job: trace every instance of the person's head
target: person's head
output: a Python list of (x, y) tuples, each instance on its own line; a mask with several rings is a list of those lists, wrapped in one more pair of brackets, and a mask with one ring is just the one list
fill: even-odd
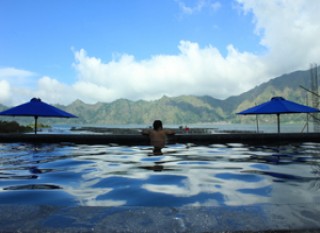
[(162, 123), (160, 120), (155, 120), (153, 124), (154, 131), (155, 130), (159, 130), (163, 128)]

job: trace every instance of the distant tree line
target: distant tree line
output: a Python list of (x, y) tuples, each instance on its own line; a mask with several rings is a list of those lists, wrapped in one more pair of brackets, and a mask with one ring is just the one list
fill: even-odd
[(33, 128), (29, 126), (26, 126), (20, 125), (15, 121), (0, 121), (0, 133), (21, 133), (32, 132), (33, 130)]

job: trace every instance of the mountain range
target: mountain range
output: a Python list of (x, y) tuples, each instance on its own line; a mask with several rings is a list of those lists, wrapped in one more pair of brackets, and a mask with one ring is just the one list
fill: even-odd
[[(310, 89), (310, 70), (304, 71), (297, 71), (277, 77), (250, 90), (237, 96), (232, 96), (226, 99), (222, 100), (214, 98), (208, 95), (200, 96), (186, 95), (174, 97), (170, 97), (164, 96), (158, 100), (148, 101), (143, 100), (133, 101), (126, 99), (119, 99), (109, 103), (105, 103), (99, 102), (95, 104), (87, 104), (80, 100), (77, 100), (67, 106), (55, 105), (62, 109), (78, 116), (78, 119), (59, 119), (49, 121), (82, 124), (150, 124), (156, 119), (160, 119), (167, 124), (176, 124), (180, 125), (185, 124), (224, 122), (237, 123), (254, 121), (253, 117), (236, 115), (236, 113), (242, 110), (269, 100), (275, 96), (281, 96), (289, 100), (303, 104), (307, 104), (307, 92), (301, 86)], [(297, 114), (290, 114), (284, 121), (298, 121), (302, 118)], [(274, 119), (270, 116), (265, 116), (263, 120), (270, 121)], [(309, 96), (309, 105), (311, 104), (310, 95)], [(0, 109), (6, 108), (1, 105)]]

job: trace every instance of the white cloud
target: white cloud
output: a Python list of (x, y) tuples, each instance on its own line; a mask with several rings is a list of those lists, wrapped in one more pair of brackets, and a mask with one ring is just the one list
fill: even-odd
[(0, 78), (5, 78), (22, 77), (29, 77), (33, 75), (34, 75), (34, 73), (26, 70), (17, 69), (12, 67), (8, 67), (4, 68), (0, 68)]
[(45, 76), (38, 80), (38, 82), (36, 90), (33, 94), (33, 97), (37, 97), (42, 99), (44, 101), (52, 104), (61, 103), (68, 103), (72, 102), (75, 98), (76, 94), (73, 89), (68, 86), (68, 85), (61, 83), (55, 79)]
[[(320, 2), (298, 0), (294, 2), (286, 0), (278, 1), (265, 1), (237, 0), (245, 13), (250, 11), (253, 15), (257, 33), (261, 38), (261, 45), (267, 49), (265, 54), (256, 54), (248, 52), (240, 52), (231, 43), (227, 48), (227, 55), (223, 56), (218, 49), (210, 45), (200, 49), (199, 44), (188, 41), (181, 41), (178, 47), (180, 52), (176, 55), (156, 55), (147, 60), (137, 61), (133, 55), (124, 54), (109, 62), (103, 63), (100, 59), (88, 56), (84, 50), (77, 51), (75, 67), (79, 75), (79, 81), (75, 85), (77, 91), (89, 96), (91, 100), (110, 101), (118, 98), (141, 99), (156, 99), (165, 94), (171, 96), (186, 94), (203, 95), (207, 94), (222, 99), (232, 95), (236, 95), (248, 90), (275, 76), (300, 69), (306, 69), (310, 63), (319, 61), (320, 45), (317, 38), (320, 33), (319, 27), (320, 13)], [(212, 1), (199, 0), (192, 6), (187, 6), (184, 1), (177, 1), (184, 12), (191, 14), (200, 11)]]
[(0, 69), (0, 103), (8, 106), (12, 106), (20, 104), (29, 101), (31, 98), (36, 97), (43, 99), (43, 101), (51, 103), (69, 103), (74, 101), (76, 94), (73, 89), (62, 83), (60, 83), (56, 80), (47, 76), (43, 77), (38, 77), (33, 73), (29, 71), (21, 70), (13, 68), (8, 68), (4, 69)]
[(0, 80), (6, 80), (8, 83), (16, 85), (18, 84), (21, 85), (32, 85), (34, 80), (31, 78), (35, 77), (35, 73), (34, 73), (30, 71), (19, 69), (11, 67), (6, 67), (4, 68), (0, 68)]
[(8, 106), (13, 105), (17, 103), (21, 100), (25, 100), (25, 94), (30, 93), (33, 87), (36, 82), (36, 76), (33, 72), (25, 70), (15, 68), (11, 67), (4, 68), (0, 68), (0, 88), (1, 92), (0, 96), (0, 103)]
[[(89, 57), (83, 49), (76, 53), (76, 62), (74, 66), (78, 73), (79, 80), (74, 86), (78, 93), (82, 93), (82, 95), (94, 100), (105, 101), (111, 101), (118, 98), (141, 99), (155, 99), (160, 97), (165, 94), (171, 96), (175, 96), (185, 94), (191, 94), (200, 95), (209, 94), (219, 98), (228, 97), (230, 93), (239, 94), (249, 89), (253, 85), (262, 82), (255, 77), (263, 77), (264, 65), (260, 62), (258, 57), (249, 53), (239, 53), (232, 45), (228, 46), (228, 55), (224, 58), (217, 49), (211, 46), (200, 48), (198, 44), (187, 41), (181, 41), (179, 45), (180, 54), (174, 56), (164, 55), (155, 56), (148, 60), (138, 61), (132, 56), (124, 54), (117, 60), (113, 60), (107, 63), (103, 63), (100, 59), (93, 57)], [(243, 82), (238, 82), (240, 78)], [(255, 69), (250, 68), (254, 65)]]
[[(210, 45), (200, 49), (199, 44), (188, 41), (181, 41), (178, 47), (180, 52), (175, 55), (156, 55), (147, 60), (137, 61), (133, 55), (124, 54), (109, 62), (104, 63), (98, 58), (88, 56), (84, 50), (76, 51), (76, 62), (74, 66), (79, 75), (79, 79), (75, 86), (78, 92), (88, 96), (88, 100), (111, 101), (118, 98), (141, 99), (155, 99), (165, 94), (171, 96), (186, 94), (202, 95), (207, 94), (221, 99), (244, 92), (278, 75), (300, 69), (307, 69), (310, 63), (319, 62), (320, 44), (317, 38), (320, 33), (318, 21), (320, 20), (320, 2), (316, 1), (311, 2), (300, 0), (294, 1), (283, 0), (267, 1), (237, 0), (244, 12), (252, 12), (257, 33), (261, 39), (261, 45), (266, 48), (266, 54), (256, 54), (248, 52), (240, 52), (231, 43), (227, 48), (227, 55), (223, 56), (218, 49)], [(187, 5), (182, 1), (177, 1), (182, 9), (187, 13), (199, 12), (212, 1), (198, 0), (192, 7)]]
[(309, 63), (319, 62), (320, 46), (319, 40), (320, 32), (320, 13), (320, 1), (294, 0), (296, 1), (286, 0), (260, 1), (247, 0), (237, 0), (242, 5), (245, 12), (252, 12), (254, 16), (254, 20), (256, 28), (256, 33), (261, 36), (261, 44), (267, 48), (268, 52), (264, 60), (271, 74), (277, 75), (283, 73), (305, 68)]
[(113, 100), (118, 98), (122, 97), (116, 94), (119, 94), (117, 93), (111, 89), (107, 88), (102, 85), (98, 85), (94, 83), (90, 82), (82, 81), (80, 81), (73, 85), (74, 90), (75, 90), (79, 97), (79, 99), (85, 100), (85, 101), (90, 103), (94, 103), (98, 101), (102, 102), (106, 102), (106, 100)]
[[(143, 99), (156, 99), (163, 95), (176, 96), (184, 94), (207, 95), (222, 99), (239, 94), (252, 88), (273, 77), (300, 69), (307, 69), (310, 63), (319, 63), (320, 55), (320, 23), (320, 13), (320, 1), (296, 0), (274, 0), (266, 1), (244, 0), (236, 0), (244, 13), (250, 12), (254, 18), (255, 31), (260, 37), (260, 44), (267, 49), (264, 54), (255, 54), (251, 52), (240, 51), (232, 44), (228, 45), (226, 55), (222, 55), (220, 51), (213, 45), (201, 47), (195, 42), (181, 41), (178, 46), (179, 52), (174, 55), (157, 55), (145, 60), (138, 60), (131, 54), (121, 54), (109, 61), (105, 62), (96, 57), (88, 55), (84, 49), (75, 52), (75, 61), (73, 66), (77, 74), (77, 81), (70, 85), (62, 83), (51, 77), (38, 77), (32, 72), (11, 68), (0, 69), (0, 87), (3, 91), (0, 95), (0, 101), (7, 101), (14, 96), (15, 103), (31, 98), (35, 95), (50, 103), (60, 103), (67, 104), (76, 99), (91, 103), (98, 101), (107, 102), (120, 98), (126, 98), (134, 100)], [(183, 0), (177, 0), (181, 8), (186, 13), (196, 13), (216, 3), (215, 10), (220, 7), (218, 1), (201, 0), (195, 1), (193, 5), (186, 5)], [(32, 87), (26, 87), (25, 83), (35, 83)]]
[(187, 4), (185, 0), (176, 0), (182, 12), (182, 13), (190, 15), (192, 14), (201, 12), (204, 8), (208, 8), (213, 10), (214, 11), (218, 10), (221, 6), (221, 4), (219, 1), (205, 0), (195, 0), (193, 4)]
[(10, 97), (10, 86), (8, 82), (4, 80), (0, 80), (0, 103), (3, 103), (8, 101)]

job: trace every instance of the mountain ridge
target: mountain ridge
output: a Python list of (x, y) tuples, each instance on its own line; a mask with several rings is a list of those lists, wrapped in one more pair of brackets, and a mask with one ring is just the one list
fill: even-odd
[[(285, 98), (305, 105), (307, 92), (299, 86), (310, 87), (310, 70), (304, 71), (297, 71), (279, 76), (259, 85), (248, 91), (236, 96), (231, 96), (223, 100), (207, 95), (200, 96), (190, 95), (182, 95), (174, 97), (163, 96), (159, 99), (149, 101), (143, 100), (137, 100), (135, 101), (122, 98), (108, 103), (99, 102), (92, 104), (88, 104), (78, 99), (66, 106), (60, 105), (56, 106), (77, 116), (77, 119), (52, 119), (43, 121), (88, 124), (148, 124), (156, 119), (160, 119), (169, 124), (187, 124), (198, 123), (221, 122), (242, 122), (247, 120), (243, 117), (239, 117), (236, 113), (255, 105), (269, 100), (275, 96), (281, 96)], [(287, 119), (292, 120), (300, 119), (296, 116), (291, 116)]]
[[(173, 97), (164, 96), (159, 99), (150, 101), (142, 100), (136, 100), (120, 99), (107, 103), (86, 104), (81, 101), (76, 101), (65, 107), (65, 110), (70, 111), (74, 114), (80, 116), (81, 123), (94, 124), (143, 124), (152, 122), (155, 119), (160, 119), (169, 124), (186, 124), (208, 122), (219, 122), (223, 121), (234, 122), (242, 121), (236, 113), (255, 105), (269, 100), (275, 96), (280, 96), (305, 105), (306, 92), (299, 86), (309, 87), (310, 81), (310, 70), (304, 71), (297, 71), (279, 76), (259, 85), (252, 89), (239, 95), (229, 97), (223, 100), (207, 95), (200, 96), (190, 95), (184, 95)], [(294, 119), (298, 117), (290, 117)], [(79, 107), (75, 108), (76, 104)]]

